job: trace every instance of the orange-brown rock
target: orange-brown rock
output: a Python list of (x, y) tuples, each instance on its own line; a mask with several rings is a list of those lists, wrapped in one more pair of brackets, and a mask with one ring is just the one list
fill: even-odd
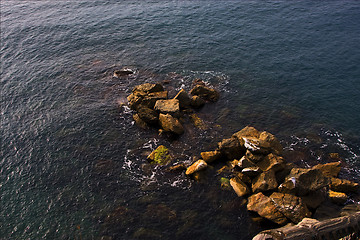
[(303, 202), (302, 199), (296, 196), (290, 194), (286, 194), (275, 192), (270, 195), (271, 199), (274, 203), (276, 207), (280, 212), (294, 223), (296, 223), (300, 222), (303, 218), (307, 217), (311, 217), (311, 213)]
[(202, 99), (214, 102), (218, 100), (220, 95), (215, 89), (207, 87), (208, 86), (200, 85), (196, 85), (190, 92), (191, 95), (195, 95), (201, 97)]
[(329, 197), (334, 203), (342, 205), (343, 204), (347, 201), (348, 196), (345, 193), (337, 192), (330, 190), (329, 189), (328, 195), (329, 193)]
[(329, 177), (337, 177), (341, 169), (340, 162), (331, 162), (333, 163), (321, 164), (316, 165), (311, 169), (318, 169), (322, 172), (324, 176)]
[(359, 184), (348, 180), (336, 178), (331, 178), (331, 180), (330, 189), (337, 192), (342, 192), (346, 193), (350, 192), (354, 192), (358, 191), (359, 187)]
[(179, 104), (179, 100), (177, 99), (167, 99), (165, 100), (157, 100), (155, 104), (154, 109), (164, 114), (170, 114), (173, 116), (178, 116), (179, 114), (180, 109)]
[(188, 167), (186, 171), (186, 175), (189, 175), (202, 170), (207, 168), (207, 163), (203, 160), (199, 159), (201, 160), (199, 160), (194, 163), (189, 167)]
[(188, 94), (184, 89), (181, 89), (174, 98), (175, 100), (176, 98), (179, 102), (180, 108), (182, 109), (189, 108), (191, 105), (191, 99)]
[(265, 131), (264, 131), (260, 133), (259, 139), (261, 142), (265, 142), (269, 144), (269, 147), (273, 153), (277, 154), (281, 154), (283, 150), (283, 148), (282, 146), (276, 137), (272, 134)]
[(221, 158), (222, 155), (220, 151), (214, 150), (216, 151), (201, 152), (201, 156), (204, 161), (208, 163), (214, 162), (215, 161)]
[(230, 179), (230, 184), (233, 189), (238, 196), (241, 197), (242, 197), (250, 193), (250, 190), (248, 186), (238, 178), (236, 177)]
[(218, 148), (222, 154), (223, 153), (229, 160), (239, 159), (244, 155), (245, 151), (246, 150), (241, 147), (240, 143), (237, 138), (233, 137), (226, 139), (224, 139), (218, 143)]
[(274, 222), (281, 225), (285, 225), (287, 223), (287, 219), (276, 207), (273, 201), (268, 197), (263, 194), (263, 193), (259, 192), (259, 193), (253, 195), (248, 198), (248, 202), (247, 206), (247, 210), (256, 212), (261, 216)]
[(254, 193), (267, 191), (276, 189), (278, 186), (278, 185), (274, 171), (270, 170), (265, 172), (264, 172), (257, 176), (253, 181), (252, 186), (252, 190)]
[(283, 170), (285, 166), (285, 162), (283, 158), (283, 157), (270, 153), (261, 161), (257, 163), (257, 167), (258, 165), (262, 171), (265, 171), (272, 170), (275, 172)]
[(184, 129), (179, 120), (173, 117), (169, 114), (162, 114), (160, 113), (159, 117), (159, 121), (161, 126), (164, 131), (175, 133), (175, 134), (180, 135), (184, 132)]

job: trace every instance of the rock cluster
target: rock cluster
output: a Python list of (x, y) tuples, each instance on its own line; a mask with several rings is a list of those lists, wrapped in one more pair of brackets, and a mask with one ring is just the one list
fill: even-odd
[[(320, 164), (308, 169), (298, 167), (290, 163), (286, 163), (285, 159), (281, 156), (282, 150), (282, 146), (275, 136), (265, 131), (261, 132), (254, 128), (247, 126), (240, 131), (233, 134), (230, 138), (224, 139), (218, 143), (217, 149), (200, 153), (202, 158), (186, 169), (186, 175), (194, 174), (200, 171), (204, 171), (208, 165), (214, 162), (228, 162), (222, 169), (229, 168), (232, 176), (229, 182), (231, 187), (239, 197), (247, 197), (247, 209), (252, 212), (256, 213), (262, 217), (280, 225), (284, 225), (289, 222), (298, 223), (305, 217), (311, 217), (325, 200), (330, 200), (336, 204), (344, 204), (347, 199), (347, 193), (359, 190), (359, 184), (351, 181), (337, 178), (340, 170), (340, 162), (334, 162), (326, 164)], [(222, 177), (221, 184), (225, 183), (224, 177)]]
[[(178, 92), (174, 98), (170, 99), (168, 97), (168, 93), (161, 84), (146, 83), (137, 86), (133, 89), (131, 94), (127, 98), (130, 108), (137, 112), (132, 116), (139, 127), (145, 128), (150, 125), (160, 127), (163, 131), (172, 133), (180, 136), (184, 131), (181, 121), (182, 115), (190, 111), (184, 111), (193, 108), (200, 108), (208, 101), (213, 102), (219, 100), (219, 93), (214, 89), (199, 83), (190, 91), (191, 97), (183, 88)], [(190, 117), (191, 121), (201, 129), (204, 128), (203, 124), (196, 114), (192, 114)]]

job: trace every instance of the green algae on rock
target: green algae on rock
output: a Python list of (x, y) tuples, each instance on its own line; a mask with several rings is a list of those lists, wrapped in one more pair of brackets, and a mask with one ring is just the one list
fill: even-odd
[(169, 151), (165, 146), (161, 145), (153, 151), (147, 158), (150, 162), (155, 164), (164, 165), (168, 164), (172, 159), (172, 157)]

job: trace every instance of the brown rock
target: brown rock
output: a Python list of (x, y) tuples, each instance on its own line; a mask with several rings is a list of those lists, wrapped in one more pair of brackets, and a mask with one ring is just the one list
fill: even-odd
[(337, 192), (342, 192), (346, 193), (350, 192), (354, 192), (358, 191), (359, 187), (359, 184), (348, 180), (336, 178), (331, 178), (330, 181), (331, 179), (330, 189)]
[(252, 189), (252, 190), (254, 193), (267, 191), (276, 189), (278, 187), (278, 183), (277, 183), (274, 171), (270, 170), (262, 173), (253, 180)]
[(326, 200), (327, 196), (326, 197), (327, 193), (326, 188), (311, 192), (310, 193), (306, 195), (301, 197), (302, 198), (304, 203), (306, 204), (308, 208), (313, 210), (317, 208)]
[(150, 108), (154, 108), (155, 105), (158, 100), (163, 100), (167, 99), (168, 95), (168, 92), (166, 91), (160, 91), (162, 92), (158, 92), (150, 93), (144, 96), (141, 102), (141, 104), (146, 106)]
[(279, 156), (272, 153), (270, 153), (261, 161), (257, 163), (257, 167), (258, 165), (262, 171), (265, 171), (272, 170), (275, 172), (283, 170), (285, 166), (285, 163), (283, 158)]
[(262, 171), (261, 170), (259, 167), (250, 167), (242, 169), (241, 173), (242, 173), (251, 178), (258, 176)]
[(127, 98), (128, 102), (129, 102), (129, 106), (131, 109), (136, 110), (137, 108), (141, 103), (145, 94), (135, 94), (134, 93), (130, 94)]
[(280, 143), (276, 137), (270, 133), (264, 131), (260, 133), (259, 139), (261, 142), (265, 142), (269, 144), (269, 147), (273, 153), (278, 154), (278, 155), (282, 153), (283, 149), (282, 145)]
[(247, 210), (256, 212), (261, 216), (281, 225), (285, 225), (287, 222), (287, 218), (278, 210), (277, 209), (274, 203), (271, 199), (260, 192), (258, 193), (253, 195), (248, 198), (248, 202), (247, 206)]
[(243, 137), (241, 143), (244, 147), (250, 151), (255, 154), (267, 154), (271, 152), (272, 150), (270, 144), (270, 143), (260, 140), (256, 138), (248, 137)]
[(276, 207), (280, 212), (294, 223), (296, 223), (300, 222), (303, 218), (307, 217), (311, 217), (311, 213), (303, 202), (301, 198), (295, 196), (290, 194), (286, 194), (275, 192), (270, 195), (271, 199), (274, 203)]
[(200, 97), (204, 99), (209, 101), (216, 102), (219, 98), (220, 94), (214, 89), (201, 85), (196, 85), (190, 92), (191, 95), (195, 95)]
[(237, 166), (241, 168), (241, 169), (246, 168), (257, 167), (252, 161), (248, 159), (247, 159), (244, 155), (238, 162)]
[(197, 96), (192, 96), (191, 101), (191, 106), (194, 108), (201, 108), (205, 103), (205, 102), (201, 97)]
[(167, 169), (170, 171), (182, 171), (187, 169), (186, 165), (183, 163), (179, 163), (181, 164), (177, 164), (173, 166), (171, 166)]
[(251, 184), (251, 180), (248, 176), (243, 173), (237, 172), (236, 174), (236, 178), (243, 182), (243, 183), (247, 184)]
[(216, 151), (201, 152), (201, 156), (204, 161), (208, 163), (214, 162), (215, 161), (221, 158), (222, 155), (220, 151), (214, 150)]
[(159, 116), (159, 120), (161, 127), (165, 130), (163, 131), (174, 133), (178, 135), (181, 135), (184, 131), (184, 129), (179, 120), (173, 117), (169, 114), (161, 114), (161, 112)]
[(332, 177), (337, 177), (341, 169), (340, 162), (333, 162), (331, 163), (323, 164), (319, 164), (313, 167), (312, 169), (318, 169), (322, 172), (324, 176), (331, 178)]
[(196, 127), (202, 130), (206, 130), (207, 128), (206, 124), (204, 122), (196, 113), (192, 113), (194, 114), (190, 114), (190, 116), (189, 116), (191, 121), (194, 125)]
[[(288, 190), (295, 190), (295, 194), (298, 196), (303, 196), (312, 191), (318, 190), (328, 185), (330, 180), (322, 174), (320, 170), (316, 169), (293, 168), (290, 173), (284, 182), (279, 189), (281, 192), (286, 193), (293, 192)], [(288, 186), (291, 186), (291, 188), (287, 189)]]
[(189, 167), (188, 167), (186, 171), (186, 175), (189, 175), (202, 170), (207, 168), (207, 163), (203, 160), (199, 160), (197, 161)]
[(262, 161), (264, 159), (264, 155), (262, 154), (253, 154), (251, 151), (247, 150), (245, 155), (247, 159), (248, 159), (255, 163)]
[(139, 92), (147, 94), (149, 93), (158, 92), (164, 91), (164, 89), (162, 85), (157, 83), (155, 84), (150, 83), (146, 83), (144, 84), (138, 85), (131, 91), (134, 93), (139, 93)]
[(164, 114), (170, 114), (173, 116), (178, 116), (180, 111), (179, 102), (179, 100), (175, 99), (169, 99), (165, 100), (157, 100), (155, 104), (154, 109)]
[(240, 197), (242, 197), (250, 193), (250, 190), (247, 185), (240, 180), (240, 179), (235, 177), (230, 179), (230, 184), (231, 186), (234, 190), (236, 194)]
[(259, 138), (260, 134), (260, 132), (256, 129), (254, 127), (246, 126), (246, 127), (239, 131), (234, 134), (233, 135), (233, 136), (238, 138), (239, 140), (243, 138), (244, 137), (246, 137)]
[(138, 113), (138, 116), (145, 122), (149, 124), (154, 125), (158, 123), (158, 113), (152, 109), (149, 108), (145, 106), (140, 105), (137, 109)]
[(348, 197), (347, 196), (345, 193), (337, 192), (330, 190), (329, 189), (328, 195), (329, 193), (329, 197), (334, 203), (342, 205), (343, 204), (346, 202)]
[(133, 114), (133, 118), (136, 124), (140, 127), (144, 129), (148, 128), (148, 127), (145, 121), (144, 121), (140, 118), (138, 114)]
[(223, 153), (229, 160), (238, 159), (239, 159), (244, 155), (245, 151), (241, 146), (237, 138), (233, 137), (227, 139), (223, 139), (219, 144), (218, 142), (218, 147), (221, 153)]
[(185, 108), (189, 108), (191, 105), (191, 99), (188, 94), (184, 89), (181, 89), (178, 93), (174, 98), (175, 100), (176, 98), (179, 102), (180, 108), (184, 109)]

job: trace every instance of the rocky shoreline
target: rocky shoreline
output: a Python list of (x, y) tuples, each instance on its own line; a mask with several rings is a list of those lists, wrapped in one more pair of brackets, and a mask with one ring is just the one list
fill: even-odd
[[(286, 161), (282, 155), (283, 149), (278, 139), (271, 133), (264, 131), (260, 131), (249, 125), (227, 138), (225, 138), (217, 144), (217, 148), (210, 151), (201, 152), (193, 157), (194, 161), (190, 164), (184, 163), (172, 164), (174, 158), (170, 149), (162, 145), (158, 146), (147, 158), (149, 163), (167, 166), (169, 171), (184, 171), (187, 176), (197, 181), (202, 181), (205, 172), (215, 164), (220, 167), (217, 172), (221, 176), (221, 189), (234, 191), (238, 197), (243, 198), (247, 208), (255, 222), (271, 221), (279, 226), (287, 226), (297, 224), (305, 218), (312, 218), (320, 220), (329, 218), (329, 210), (333, 217), (340, 216), (341, 208), (347, 205), (351, 195), (358, 195), (359, 184), (348, 180), (338, 178), (341, 167), (341, 161), (336, 161), (325, 164), (319, 164), (310, 168), (301, 168), (292, 163)], [(127, 98), (130, 108), (134, 111), (133, 118), (137, 125), (142, 128), (155, 128), (159, 130), (159, 134), (167, 134), (172, 137), (182, 135), (185, 130), (183, 126), (184, 122), (190, 119), (194, 125), (200, 129), (204, 127), (202, 121), (193, 110), (198, 109), (208, 102), (216, 102), (220, 96), (218, 91), (208, 86), (202, 81), (197, 79), (189, 95), (183, 88), (178, 92), (174, 98), (168, 99), (168, 92), (160, 83), (147, 83), (136, 86)], [(333, 152), (334, 160), (339, 160), (337, 154)]]

